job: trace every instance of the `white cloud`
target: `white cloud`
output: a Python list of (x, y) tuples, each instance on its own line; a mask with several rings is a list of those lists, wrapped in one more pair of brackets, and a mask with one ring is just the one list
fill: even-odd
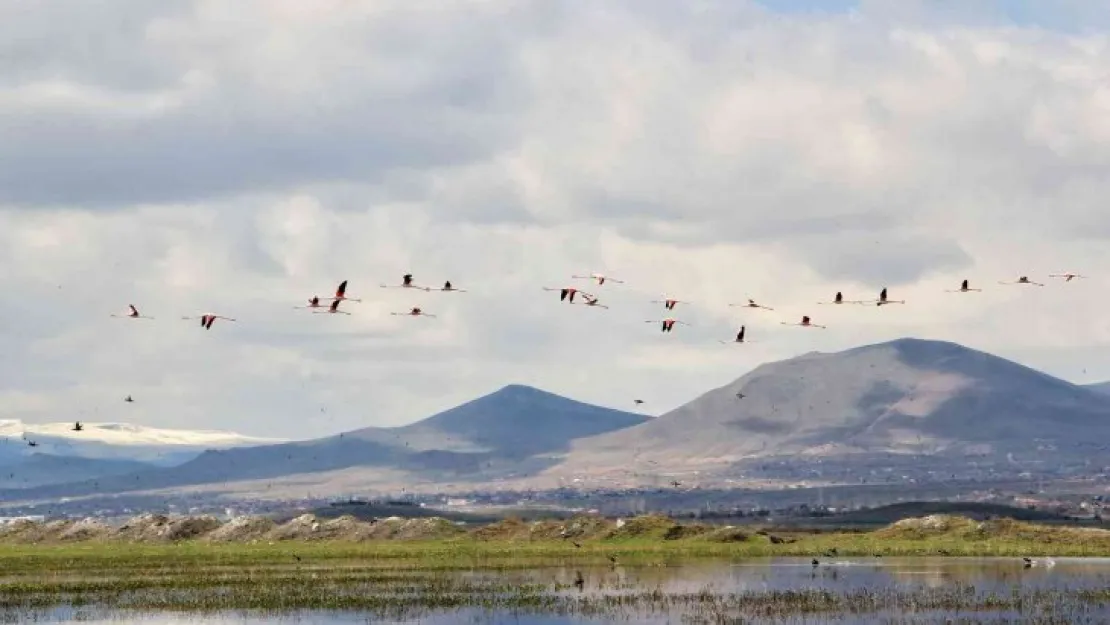
[[(321, 3), (114, 2), (76, 20), (67, 4), (0, 2), (6, 54), (0, 54), (0, 286), (8, 295), (0, 317), (5, 331), (0, 387), (7, 418), (58, 422), (76, 414), (159, 426), (233, 429), (262, 436), (315, 436), (366, 425), (404, 423), (514, 381), (585, 399), (625, 408), (638, 396), (658, 410), (672, 407), (767, 360), (910, 335), (961, 341), (1076, 380), (1110, 379), (1104, 244), (1110, 225), (1103, 203), (1110, 191), (1110, 65), (1105, 34), (1048, 29), (929, 8), (893, 11), (875, 2), (845, 14), (775, 14), (753, 3), (719, 0), (696, 3), (370, 2), (347, 0)], [(567, 305), (542, 289), (593, 270), (629, 281), (596, 288), (609, 311)], [(997, 280), (1073, 268), (1095, 278), (1036, 290), (999, 286)], [(349, 278), (349, 318), (291, 309), (313, 294), (324, 295)], [(644, 321), (664, 312), (648, 302), (665, 293), (689, 300), (674, 315), (691, 323), (666, 336)], [(849, 298), (872, 298), (884, 285), (907, 306), (816, 307), (839, 289)], [(449, 279), (468, 293), (419, 293), (377, 287), (410, 272), (433, 286)], [(236, 317), (207, 331), (179, 318), (205, 312)], [(831, 327), (820, 331), (778, 325), (805, 314)], [(750, 296), (777, 308), (774, 313), (728, 307)], [(132, 302), (155, 321), (111, 319)], [(966, 276), (986, 292), (944, 294)], [(721, 346), (745, 323), (752, 345)], [(390, 316), (420, 304), (436, 319)]]

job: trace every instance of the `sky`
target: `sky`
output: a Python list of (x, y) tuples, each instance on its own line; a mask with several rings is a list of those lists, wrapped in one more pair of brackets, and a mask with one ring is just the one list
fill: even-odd
[[(1048, 2), (717, 0), (559, 0), (350, 0), (25, 2), (0, 0), (0, 350), (0, 419), (122, 421), (161, 427), (227, 429), (258, 436), (312, 438), (361, 427), (405, 424), (516, 382), (615, 408), (663, 413), (768, 361), (911, 336), (960, 342), (1079, 383), (1110, 379), (1110, 245), (1110, 104), (1109, 5), (1079, 0)], [(349, 279), (347, 317), (294, 310), (313, 295), (326, 296)], [(541, 288), (574, 284), (598, 295), (609, 310), (567, 305)], [(818, 306), (841, 290), (847, 299), (874, 298), (884, 285), (905, 306)], [(434, 287), (449, 279), (465, 294), (381, 289), (407, 273)], [(660, 333), (663, 294), (684, 300), (672, 314), (691, 325)], [(598, 286), (569, 277), (591, 271), (626, 281)], [(183, 316), (230, 315), (207, 332)], [(998, 285), (1020, 274), (1049, 284), (1042, 288)], [(1067, 269), (1091, 277), (1065, 284), (1046, 276)], [(112, 319), (132, 303), (153, 320)], [(783, 326), (807, 314), (828, 330)], [(775, 311), (729, 307), (751, 296)], [(751, 344), (722, 346), (744, 324)], [(391, 316), (418, 305), (436, 318)], [(983, 292), (949, 294), (966, 277)]]

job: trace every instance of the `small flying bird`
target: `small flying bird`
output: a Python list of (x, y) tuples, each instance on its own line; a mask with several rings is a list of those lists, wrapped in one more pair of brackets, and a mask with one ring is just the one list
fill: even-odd
[(1050, 273), (1048, 277), (1063, 278), (1065, 282), (1069, 282), (1077, 278), (1087, 278), (1087, 276), (1082, 275), (1072, 272), (1062, 272), (1064, 273), (1051, 274)]
[(201, 327), (207, 330), (210, 330), (216, 319), (221, 319), (232, 322), (236, 321), (236, 319), (214, 314), (205, 314), (198, 317), (182, 317), (183, 320), (190, 320), (199, 319)]
[(595, 281), (600, 286), (604, 285), (607, 281), (615, 283), (623, 284), (624, 281), (609, 277), (603, 274), (594, 272), (587, 275), (573, 275), (571, 279), (585, 279)]
[(430, 287), (425, 287), (414, 284), (412, 274), (406, 274), (402, 276), (402, 283), (399, 285), (388, 285), (382, 284), (380, 288), (409, 288), (421, 290), (430, 291)]
[(813, 324), (809, 316), (803, 316), (800, 323), (779, 322), (783, 325), (792, 325), (804, 327), (813, 327), (817, 328), (826, 329), (826, 326), (823, 325)]
[(28, 445), (31, 447), (37, 447), (38, 445), (38, 443), (32, 440), (27, 440)]
[(748, 299), (747, 303), (741, 304), (730, 304), (730, 306), (739, 306), (751, 308), (759, 308), (771, 311), (775, 310), (769, 307), (757, 304), (753, 299)]
[(123, 400), (128, 403), (133, 403), (134, 401), (131, 395), (129, 395)]
[(308, 300), (308, 306), (299, 306), (293, 308), (297, 309), (314, 309), (322, 307), (319, 296), (314, 296)]
[(741, 392), (737, 392), (736, 395), (737, 399), (742, 399), (746, 397), (746, 395), (745, 394)]
[(587, 306), (608, 309), (608, 306), (599, 304), (599, 300), (597, 297), (583, 292), (582, 294), (585, 301), (581, 303)]
[(745, 341), (746, 326), (742, 326), (733, 341), (718, 341), (723, 344), (738, 343), (744, 343)]
[(634, 404), (639, 405), (641, 405), (645, 403), (644, 400), (640, 399), (634, 399)]
[(336, 313), (350, 315), (351, 313), (344, 311), (339, 310), (339, 306), (341, 301), (340, 299), (335, 299), (332, 303), (327, 310), (314, 310), (313, 313), (335, 314)]
[(1020, 276), (1016, 281), (1010, 282), (1003, 281), (999, 281), (999, 284), (1014, 285), (1034, 285), (1044, 287), (1044, 284), (1032, 281), (1026, 276)]
[[(543, 287), (545, 291), (556, 291), (560, 292), (560, 301), (569, 301), (569, 303), (574, 303), (574, 299), (577, 293), (581, 292), (577, 288), (573, 287), (551, 288), (549, 287)], [(589, 294), (582, 292), (584, 296)]]
[(674, 487), (677, 488), (681, 486), (681, 482), (677, 481), (678, 480), (674, 480), (669, 483)]
[(661, 332), (668, 333), (672, 331), (675, 324), (691, 325), (687, 323), (670, 317), (660, 320), (646, 320), (645, 323), (661, 323)]
[(74, 431), (78, 431), (78, 432), (83, 430), (83, 426), (80, 421), (76, 421), (72, 429)]
[(974, 288), (970, 288), (969, 284), (969, 280), (965, 279), (962, 281), (959, 289), (952, 290), (948, 290), (945, 292), (958, 292), (962, 293), (971, 292), (979, 292), (983, 289)]
[(467, 292), (463, 289), (455, 288), (450, 281), (446, 281), (443, 287), (437, 290), (445, 292)]
[(844, 300), (842, 293), (838, 291), (835, 295), (833, 300), (829, 302), (818, 302), (818, 304), (830, 304), (837, 305), (849, 303), (856, 304), (862, 304), (866, 302), (859, 300)]
[(128, 306), (129, 311), (126, 315), (122, 315), (112, 314), (112, 317), (120, 318), (143, 319), (153, 319), (153, 317), (144, 316), (140, 314), (136, 307), (130, 304)]
[(905, 300), (888, 300), (888, 292), (885, 286), (881, 291), (878, 299), (875, 300), (876, 306), (881, 306), (891, 304), (905, 304)]
[(673, 310), (678, 303), (685, 303), (690, 304), (690, 302), (671, 298), (667, 298), (664, 296), (665, 299), (659, 300), (652, 300), (652, 303), (663, 303), (666, 310)]
[(421, 316), (430, 317), (434, 318), (436, 315), (424, 313), (420, 307), (413, 307), (407, 312), (402, 313), (396, 312), (389, 313), (392, 315), (397, 316)]

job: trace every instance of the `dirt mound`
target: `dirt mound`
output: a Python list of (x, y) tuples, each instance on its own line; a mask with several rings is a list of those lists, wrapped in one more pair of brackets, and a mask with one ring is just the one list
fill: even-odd
[(657, 515), (645, 515), (617, 522), (610, 530), (602, 534), (599, 538), (611, 540), (650, 539), (663, 539), (668, 532), (682, 532), (674, 529), (678, 524), (668, 517)]
[(273, 540), (309, 540), (314, 539), (320, 536), (319, 532), (323, 524), (314, 514), (303, 514), (281, 525), (276, 526), (267, 534), (266, 538)]
[(113, 532), (113, 528), (106, 524), (96, 519), (90, 517), (71, 523), (66, 527), (56, 536), (56, 540), (63, 541), (79, 541), (99, 539), (110, 537)]
[(0, 540), (7, 542), (34, 542), (32, 536), (37, 536), (44, 524), (38, 522), (26, 519), (20, 519), (0, 526)]
[(967, 538), (974, 540), (1001, 540), (1028, 541), (1047, 544), (1087, 544), (1103, 546), (1110, 545), (1110, 530), (1095, 528), (1084, 528), (1041, 525), (1006, 519), (996, 519), (979, 523), (963, 535)]
[(275, 528), (275, 523), (270, 519), (262, 517), (255, 517), (243, 516), (233, 518), (202, 537), (204, 541), (227, 543), (235, 542), (242, 543), (252, 543), (262, 539)]
[(738, 528), (730, 526), (713, 529), (701, 536), (705, 541), (725, 543), (745, 542), (751, 539), (750, 534)]
[(922, 539), (952, 533), (961, 533), (974, 529), (978, 524), (974, 521), (964, 517), (942, 514), (936, 514), (923, 517), (902, 519), (884, 528), (875, 531), (873, 535), (880, 538), (899, 539)]
[(220, 527), (222, 522), (210, 515), (196, 516), (170, 516), (159, 514), (143, 514), (129, 520), (118, 528), (113, 537), (119, 540), (144, 543), (173, 542), (198, 538)]

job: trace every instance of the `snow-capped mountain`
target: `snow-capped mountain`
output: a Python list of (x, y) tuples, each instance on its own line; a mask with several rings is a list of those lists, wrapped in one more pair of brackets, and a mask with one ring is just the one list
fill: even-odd
[[(35, 454), (87, 459), (136, 461), (161, 466), (173, 466), (190, 460), (206, 450), (279, 443), (284, 440), (252, 437), (228, 431), (210, 430), (173, 430), (123, 423), (106, 423), (82, 422), (82, 431), (74, 431), (74, 423), (26, 423), (20, 420), (0, 420), (0, 465), (17, 463)], [(27, 441), (37, 443), (33, 447)]]

